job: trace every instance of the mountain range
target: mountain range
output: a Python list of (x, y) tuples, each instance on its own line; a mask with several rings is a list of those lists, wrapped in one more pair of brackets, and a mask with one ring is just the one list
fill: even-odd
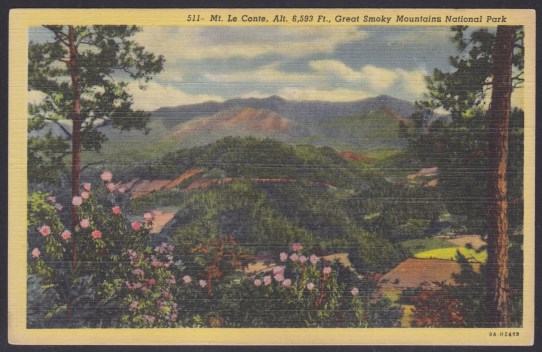
[(414, 105), (410, 102), (385, 95), (349, 102), (312, 101), (290, 101), (277, 96), (262, 98), (233, 99), (222, 102), (207, 102), (196, 104), (160, 108), (152, 112), (149, 124), (150, 131), (146, 136), (138, 131), (126, 131), (120, 132), (109, 127), (99, 129), (105, 134), (109, 141), (103, 144), (101, 153), (85, 152), (83, 156), (87, 162), (106, 160), (117, 163), (119, 157), (128, 163), (161, 156), (168, 152), (182, 148), (190, 148), (209, 144), (228, 136), (239, 137), (253, 136), (260, 138), (270, 138), (290, 144), (305, 144), (317, 146), (329, 146), (341, 152), (346, 151), (364, 154), (386, 150), (400, 149), (407, 145), (401, 133), (402, 126), (411, 124), (409, 118), (415, 110)]
[(367, 114), (378, 109), (387, 108), (404, 117), (410, 116), (414, 111), (414, 105), (410, 102), (385, 95), (349, 102), (309, 101), (290, 101), (277, 96), (271, 96), (267, 98), (261, 98), (233, 99), (222, 102), (208, 102), (197, 104), (160, 108), (151, 113), (153, 118), (161, 118), (168, 127), (203, 116), (211, 116), (225, 110), (248, 107), (260, 110), (269, 110), (293, 121), (311, 123), (342, 117)]

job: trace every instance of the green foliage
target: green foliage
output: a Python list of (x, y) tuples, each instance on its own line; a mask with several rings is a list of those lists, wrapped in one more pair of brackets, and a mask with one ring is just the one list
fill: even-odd
[[(200, 178), (211, 180), (223, 180), (221, 184), (213, 183), (207, 188), (191, 191), (170, 190), (157, 192), (131, 203), (133, 209), (142, 211), (157, 206), (179, 209), (174, 226), (169, 231), (178, 249), (186, 244), (195, 245), (202, 238), (211, 238), (226, 234), (235, 235), (240, 245), (251, 251), (266, 252), (277, 246), (282, 247), (294, 241), (302, 241), (308, 246), (318, 246), (327, 250), (348, 252), (357, 267), (364, 270), (382, 270), (405, 257), (388, 241), (425, 236), (429, 225), (437, 221), (444, 209), (438, 193), (434, 189), (418, 187), (413, 189), (393, 185), (373, 169), (359, 168), (357, 164), (344, 161), (334, 149), (302, 145), (294, 146), (271, 140), (230, 137), (207, 146), (180, 150), (145, 166), (129, 171), (130, 177), (155, 178), (172, 178), (189, 169), (200, 168), (206, 171)], [(403, 157), (393, 154), (391, 163), (404, 161)]]
[(63, 161), (64, 157), (70, 154), (69, 150), (70, 146), (68, 142), (62, 137), (55, 136), (49, 131), (42, 137), (32, 136), (28, 138), (28, 178), (34, 182), (42, 182), (55, 185), (59, 184), (60, 178), (67, 171)]
[[(454, 69), (446, 73), (436, 69), (432, 76), (427, 77), (428, 99), (415, 103), (420, 110), (412, 116), (416, 128), (426, 131), (420, 135), (414, 131), (408, 131), (409, 149), (424, 166), (439, 166), (439, 186), (449, 213), (465, 217), (467, 226), (472, 230), (482, 234), (486, 232), (485, 219), (488, 172), (489, 168), (487, 151), (488, 137), (485, 98), (488, 85), (491, 79), (492, 56), (495, 34), (487, 29), (469, 30), (463, 26), (451, 27), (455, 34), (454, 41), (460, 53), (449, 60)], [(508, 167), (507, 174), (509, 179), (508, 196), (512, 206), (508, 216), (512, 228), (521, 227), (523, 167), (523, 111), (514, 109), (510, 117)], [(513, 63), (514, 86), (519, 86), (523, 81), (523, 29), (518, 26)], [(429, 124), (433, 117), (433, 111), (441, 107), (450, 113), (451, 123), (442, 118)]]
[(178, 150), (169, 154), (147, 166), (130, 170), (130, 175), (152, 178), (160, 178), (175, 177), (185, 170), (193, 168), (202, 168), (208, 171), (212, 170), (221, 171), (225, 177), (246, 178), (284, 179), (292, 179), (309, 182), (326, 182), (338, 186), (347, 186), (357, 181), (354, 168), (349, 167), (336, 151), (328, 147), (317, 147), (306, 145), (294, 146), (271, 139), (261, 139), (253, 137), (227, 137), (214, 143), (204, 146)]
[[(99, 151), (102, 144), (108, 138), (98, 129), (109, 125), (121, 131), (133, 129), (148, 131), (146, 128), (149, 116), (146, 112), (132, 109), (133, 99), (127, 90), (127, 83), (121, 80), (125, 78), (147, 81), (163, 69), (164, 58), (145, 51), (144, 48), (131, 39), (141, 29), (134, 26), (45, 26), (51, 33), (51, 40), (43, 43), (29, 42), (28, 84), (29, 89), (45, 93), (45, 99), (38, 103), (29, 105), (29, 130), (40, 131), (54, 125), (62, 130), (64, 137), (54, 136), (50, 133), (33, 135), (29, 140), (29, 177), (32, 182), (54, 184), (58, 182), (58, 177), (66, 171), (63, 160), (69, 153), (72, 134), (61, 121), (72, 119), (72, 111), (75, 98), (71, 74), (77, 77), (80, 95), (81, 145), (83, 150)], [(74, 37), (72, 49), (76, 51), (76, 73), (70, 72), (69, 51), (70, 47), (69, 28), (73, 28)]]
[(240, 245), (251, 251), (268, 251), (279, 246), (284, 246), (294, 241), (303, 241), (308, 244), (313, 242), (313, 235), (308, 231), (288, 221), (272, 204), (264, 192), (255, 190), (253, 185), (249, 183), (235, 183), (206, 190), (202, 192), (194, 192), (178, 199), (177, 205), (182, 209), (176, 215), (177, 224), (181, 225), (174, 231), (173, 241), (178, 246), (195, 245), (203, 239), (217, 237), (223, 234), (231, 234), (235, 236)]

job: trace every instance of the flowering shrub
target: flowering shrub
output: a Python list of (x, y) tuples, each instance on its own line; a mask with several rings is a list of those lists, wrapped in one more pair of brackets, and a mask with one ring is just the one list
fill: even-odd
[(44, 317), (56, 324), (40, 326), (132, 327), (153, 328), (179, 327), (368, 327), (369, 291), (355, 272), (334, 262), (328, 262), (313, 253), (304, 253), (302, 243), (293, 243), (289, 252), (279, 253), (275, 264), (259, 274), (250, 276), (242, 271), (243, 266), (250, 257), (232, 236), (205, 239), (194, 247), (176, 248), (170, 243), (162, 243), (152, 248), (149, 230), (153, 227), (153, 213), (146, 213), (139, 219), (128, 219), (126, 197), (112, 182), (113, 176), (110, 172), (103, 172), (101, 186), (83, 182), (80, 194), (70, 199), (76, 210), (72, 226), (65, 225), (62, 220), (71, 218), (53, 195), (41, 192), (30, 194), (28, 204), (28, 251), (29, 287), (41, 286), (41, 290), (49, 294), (35, 297), (49, 297), (41, 303), (29, 295), (30, 308), (29, 315), (33, 317), (44, 310), (42, 304), (48, 305)]
[(124, 305), (127, 309), (121, 319), (124, 324), (130, 327), (174, 327), (179, 326), (178, 321), (177, 305), (175, 301), (177, 290), (177, 280), (173, 270), (175, 266), (172, 254), (173, 248), (171, 244), (162, 243), (151, 252), (147, 249), (143, 254), (132, 250), (127, 251), (130, 257), (130, 267), (131, 271), (124, 283)]
[(259, 300), (259, 316), (264, 318), (264, 325), (273, 324), (281, 324), (278, 326), (333, 327), (345, 327), (349, 326), (366, 327), (367, 323), (364, 305), (355, 284), (358, 280), (354, 273), (344, 268), (338, 263), (331, 263), (313, 254), (309, 255), (302, 252), (303, 246), (298, 243), (293, 243), (291, 253), (283, 252), (279, 254), (279, 264), (268, 271), (246, 280), (249, 286), (253, 286), (251, 291)]
[[(56, 202), (56, 196), (41, 192), (35, 192), (29, 196), (28, 205), (28, 268), (29, 274), (37, 276), (42, 284), (42, 290), (54, 290), (57, 299), (53, 306), (48, 307), (46, 317), (64, 320), (69, 325), (77, 325), (83, 319), (92, 321), (100, 325), (113, 323), (103, 321), (103, 317), (118, 319), (119, 306), (122, 280), (129, 275), (130, 267), (125, 264), (131, 260), (126, 247), (130, 246), (134, 250), (144, 252), (149, 242), (149, 231), (153, 222), (146, 222), (140, 226), (128, 223), (121, 206), (123, 195), (111, 190), (111, 176), (106, 171), (102, 176), (104, 183), (93, 191), (91, 183), (84, 183), (80, 196), (73, 197), (72, 203), (77, 209), (76, 215), (78, 222), (75, 226), (65, 225), (61, 219), (61, 214), (66, 207)], [(110, 314), (99, 314), (102, 309)]]
[(366, 327), (368, 300), (356, 283), (362, 283), (355, 273), (337, 263), (330, 263), (315, 255), (303, 255), (301, 244), (295, 243), (292, 247), (293, 251), (289, 253), (283, 252), (278, 255), (277, 264), (256, 275), (248, 276), (241, 271), (231, 271), (214, 284), (213, 295), (216, 299), (208, 299), (202, 294), (187, 305), (186, 310), (190, 310), (193, 316), (198, 318), (202, 326), (240, 327)]

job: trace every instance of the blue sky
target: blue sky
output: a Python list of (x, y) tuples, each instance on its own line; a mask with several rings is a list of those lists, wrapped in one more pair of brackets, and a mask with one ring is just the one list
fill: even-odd
[[(424, 76), (430, 73), (435, 68), (449, 70), (448, 57), (456, 53), (454, 45), (450, 42), (450, 27), (368, 27), (346, 26), (320, 27), (205, 27), (145, 27), (134, 38), (151, 52), (164, 55), (166, 59), (165, 69), (148, 84), (146, 91), (139, 90), (137, 81), (130, 86), (137, 107), (150, 110), (160, 107), (196, 103), (209, 100), (219, 101), (239, 97), (263, 97), (278, 95), (290, 100), (314, 100), (349, 101), (385, 94), (412, 101), (421, 98), (425, 90)], [(30, 40), (43, 41), (50, 37), (46, 29), (36, 28), (30, 30)]]

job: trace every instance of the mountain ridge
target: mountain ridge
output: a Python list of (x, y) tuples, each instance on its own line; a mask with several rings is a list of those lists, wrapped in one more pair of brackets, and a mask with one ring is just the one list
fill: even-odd
[(265, 98), (236, 98), (227, 100), (223, 102), (210, 101), (197, 104), (189, 104), (159, 108), (151, 113), (151, 118), (161, 119), (166, 127), (170, 128), (181, 123), (200, 117), (206, 117), (214, 115), (223, 110), (241, 107), (247, 107), (272, 111), (277, 113), (285, 118), (298, 122), (313, 122), (354, 115), (363, 115), (382, 108), (387, 108), (407, 119), (415, 110), (413, 103), (386, 95), (381, 95), (364, 99), (346, 102), (336, 102), (321, 100), (306, 100), (300, 101), (288, 100), (276, 95)]

